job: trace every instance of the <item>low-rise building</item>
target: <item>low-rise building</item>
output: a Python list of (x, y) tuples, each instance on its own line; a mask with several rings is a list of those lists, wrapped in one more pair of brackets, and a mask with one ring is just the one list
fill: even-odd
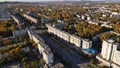
[(87, 23), (92, 24), (98, 25), (98, 23), (92, 20), (87, 21), (89, 22)]
[(80, 37), (73, 35), (71, 35), (70, 38), (70, 43), (71, 43), (77, 46), (78, 47), (82, 47), (82, 39)]
[(66, 23), (59, 23), (54, 25), (53, 26), (53, 27), (58, 28), (63, 28), (67, 26)]
[(86, 20), (87, 18), (87, 16), (83, 15), (81, 17), (82, 20)]
[(112, 12), (112, 15), (111, 13), (110, 17), (115, 18), (116, 18), (120, 19), (120, 13), (116, 12)]
[(27, 31), (25, 30), (24, 30), (20, 29), (22, 30), (17, 30), (13, 31), (13, 37), (16, 37), (23, 36), (27, 35)]
[(54, 20), (50, 18), (44, 18), (40, 20), (42, 21), (40, 22), (44, 23), (48, 23)]
[(25, 52), (29, 52), (30, 50), (30, 48), (28, 47), (24, 47), (26, 48), (22, 48), (21, 51)]
[(93, 19), (89, 16), (87, 16), (87, 20), (90, 20)]
[(53, 53), (51, 51), (45, 50), (43, 52), (43, 58), (47, 64), (52, 64), (54, 61)]

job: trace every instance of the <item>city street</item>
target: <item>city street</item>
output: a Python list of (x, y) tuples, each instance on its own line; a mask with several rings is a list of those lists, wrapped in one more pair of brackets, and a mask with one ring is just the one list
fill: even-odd
[(67, 49), (62, 47), (59, 43), (55, 42), (52, 38), (51, 40), (51, 37), (47, 37), (46, 35), (42, 34), (40, 34), (40, 35), (48, 45), (52, 47), (54, 50), (55, 51), (63, 57), (65, 61), (69, 62), (72, 66), (72, 68), (87, 68), (87, 67), (86, 63), (85, 63), (81, 61), (79, 56), (72, 52), (67, 50)]

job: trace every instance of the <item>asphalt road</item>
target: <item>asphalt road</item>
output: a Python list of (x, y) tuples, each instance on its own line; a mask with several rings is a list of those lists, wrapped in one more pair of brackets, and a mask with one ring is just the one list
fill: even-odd
[(47, 35), (41, 34), (40, 35), (48, 45), (52, 47), (54, 50), (55, 51), (62, 56), (65, 61), (69, 62), (72, 66), (72, 68), (87, 68), (87, 64), (80, 60), (80, 57), (73, 53), (74, 52), (69, 51), (65, 48), (63, 47), (58, 43), (54, 41), (51, 37), (49, 37), (45, 36)]

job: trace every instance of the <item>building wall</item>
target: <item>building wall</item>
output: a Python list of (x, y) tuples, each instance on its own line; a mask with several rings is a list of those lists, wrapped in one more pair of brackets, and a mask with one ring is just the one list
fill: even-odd
[(106, 60), (110, 60), (112, 56), (111, 57), (112, 51), (113, 44), (109, 43), (108, 42), (108, 47), (106, 52), (107, 56), (106, 54)]
[(45, 50), (41, 45), (42, 44), (38, 43), (38, 49), (41, 55), (42, 54), (43, 54), (44, 49)]
[(53, 58), (54, 58), (52, 53), (46, 53), (44, 49), (43, 54), (43, 58), (47, 64), (51, 64), (55, 61), (54, 60)]
[(56, 35), (61, 38), (67, 41), (68, 42), (72, 43), (73, 44), (77, 47), (83, 47), (81, 48), (86, 49), (92, 47), (92, 41), (88, 40), (86, 41), (83, 39), (77, 36), (71, 35), (69, 33), (62, 31), (59, 29), (53, 27), (49, 25), (45, 25), (48, 27), (48, 32), (50, 33), (54, 33), (52, 34)]
[(32, 35), (28, 29), (27, 32), (29, 36), (30, 39), (32, 39)]
[(21, 24), (20, 20), (13, 15), (12, 16), (12, 17), (17, 24), (18, 24), (19, 28), (23, 28), (21, 26)]
[[(37, 43), (38, 46), (38, 49), (41, 55), (43, 55), (43, 59), (45, 60), (46, 64), (51, 64), (54, 63), (54, 56), (50, 49), (48, 45), (44, 43), (44, 40), (33, 31), (30, 30), (27, 30), (28, 33), (30, 38), (30, 39), (33, 39), (34, 42)], [(43, 51), (46, 51), (46, 52)], [(47, 52), (47, 53), (46, 53)]]
[(68, 33), (64, 32), (62, 32), (62, 35), (63, 39), (67, 41), (68, 43), (70, 39), (70, 35)]
[(70, 43), (74, 44), (78, 47), (82, 47), (82, 39), (79, 37), (72, 35), (70, 35)]
[(82, 42), (82, 47), (83, 49), (87, 49), (92, 47), (92, 41), (91, 41), (87, 39), (83, 39)]
[(120, 65), (120, 57), (119, 59), (120, 55), (120, 51), (117, 50), (117, 47), (120, 45), (113, 42), (114, 43), (112, 43), (105, 41), (103, 41), (101, 54), (102, 58), (103, 58), (109, 61), (112, 61), (117, 64)]
[(107, 50), (108, 46), (108, 43), (107, 42), (103, 40), (101, 53), (102, 57), (106, 59), (107, 52), (108, 48)]
[(40, 42), (33, 34), (32, 36), (35, 43), (39, 43)]
[(120, 64), (120, 51), (115, 51), (115, 55), (113, 57), (112, 61), (118, 64), (119, 66)]
[(35, 23), (38, 23), (38, 20), (37, 19), (30, 16), (26, 14), (23, 14), (23, 16)]

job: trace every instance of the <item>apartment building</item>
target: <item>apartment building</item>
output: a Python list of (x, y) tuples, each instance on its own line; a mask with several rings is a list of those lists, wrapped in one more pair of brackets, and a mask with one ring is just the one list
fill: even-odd
[(55, 35), (68, 42), (75, 45), (77, 47), (81, 47), (79, 48), (86, 49), (92, 47), (92, 41), (91, 41), (88, 39), (83, 39), (77, 36), (73, 35), (70, 34), (59, 29), (47, 24), (46, 26), (48, 27), (48, 31), (49, 33), (53, 33)]
[(25, 23), (21, 22), (20, 18), (15, 15), (12, 15), (12, 17), (17, 24), (20, 29), (24, 27), (24, 24)]
[(41, 55), (42, 55), (44, 60), (45, 60), (46, 64), (53, 64), (54, 62), (54, 56), (52, 52), (51, 51), (51, 50), (47, 44), (46, 45), (44, 41), (39, 35), (38, 36), (36, 32), (32, 30), (29, 30), (27, 31), (30, 38), (31, 39), (36, 43), (37, 43), (38, 47), (38, 49)]
[(32, 21), (33, 22), (37, 24), (39, 22), (38, 19), (35, 18), (27, 14), (23, 14), (23, 16), (27, 18), (27, 19)]
[(118, 65), (120, 65), (120, 44), (115, 42), (114, 40), (104, 40), (102, 44), (102, 49), (101, 54), (102, 58), (103, 58), (108, 61), (112, 61), (112, 63), (114, 63)]

